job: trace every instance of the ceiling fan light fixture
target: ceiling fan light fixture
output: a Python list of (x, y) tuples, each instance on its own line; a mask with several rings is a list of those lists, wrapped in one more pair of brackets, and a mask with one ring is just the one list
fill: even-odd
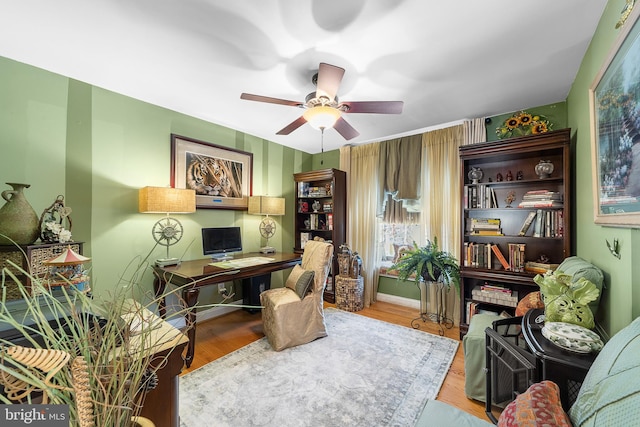
[(335, 123), (340, 117), (341, 113), (337, 108), (321, 105), (307, 109), (303, 114), (304, 119), (313, 127), (317, 129), (323, 129), (333, 127)]

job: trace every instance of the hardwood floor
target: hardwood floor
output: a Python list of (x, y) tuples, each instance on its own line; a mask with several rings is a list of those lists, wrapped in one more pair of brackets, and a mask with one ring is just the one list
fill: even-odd
[[(243, 310), (239, 310), (198, 324), (196, 336), (196, 351), (191, 367), (183, 370), (182, 374), (192, 371), (208, 363), (263, 337), (261, 317), (260, 313), (251, 314)], [(448, 403), (480, 418), (487, 420), (484, 410), (484, 403), (466, 398), (464, 391), (464, 360), (462, 346), (460, 341), (453, 363), (437, 398), (439, 400)], [(417, 316), (415, 309), (383, 302), (377, 302), (369, 307), (356, 313), (357, 314), (409, 327), (411, 320)], [(421, 330), (432, 333), (438, 334), (437, 325), (428, 322), (421, 325)], [(445, 329), (445, 336), (459, 341), (459, 329), (455, 327), (451, 329)], [(330, 303), (325, 306), (335, 306)]]

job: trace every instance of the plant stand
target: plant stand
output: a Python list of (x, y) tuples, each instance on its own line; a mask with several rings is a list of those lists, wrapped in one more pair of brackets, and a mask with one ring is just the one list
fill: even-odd
[[(443, 301), (444, 295), (444, 284), (440, 282), (426, 282), (421, 279), (419, 283), (420, 295), (420, 315), (411, 321), (411, 326), (415, 329), (419, 329), (420, 325), (419, 321), (425, 322), (430, 321), (436, 323), (438, 326), (440, 335), (444, 337), (444, 329), (451, 329), (454, 324), (453, 320), (444, 314), (444, 307), (445, 305)], [(428, 285), (436, 286), (435, 312), (428, 312)]]

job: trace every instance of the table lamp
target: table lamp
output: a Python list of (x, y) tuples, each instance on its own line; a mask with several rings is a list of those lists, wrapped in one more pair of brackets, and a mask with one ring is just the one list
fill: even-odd
[(181, 213), (193, 213), (196, 209), (196, 202), (195, 191), (190, 189), (182, 189), (166, 187), (151, 187), (147, 186), (139, 190), (139, 212), (144, 213), (165, 213), (166, 217), (156, 222), (152, 229), (152, 234), (156, 242), (161, 245), (166, 247), (166, 258), (156, 260), (156, 265), (161, 267), (178, 264), (180, 259), (169, 257), (169, 246), (175, 244), (182, 238), (183, 232), (182, 224), (176, 219), (169, 216), (170, 214)]
[(270, 216), (280, 216), (285, 214), (285, 199), (283, 198), (264, 196), (250, 196), (248, 204), (248, 214), (265, 215), (265, 217), (261, 222), (259, 228), (260, 233), (266, 240), (266, 245), (260, 249), (260, 252), (266, 254), (276, 252), (275, 248), (268, 245), (269, 238), (271, 238), (275, 233), (276, 227), (276, 223)]

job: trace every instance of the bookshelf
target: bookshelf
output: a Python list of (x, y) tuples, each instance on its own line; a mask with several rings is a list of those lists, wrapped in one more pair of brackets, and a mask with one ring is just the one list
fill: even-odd
[(317, 237), (333, 243), (334, 249), (334, 257), (324, 294), (324, 299), (329, 302), (335, 302), (335, 284), (334, 277), (338, 272), (337, 259), (336, 255), (340, 246), (345, 243), (346, 237), (346, 172), (336, 169), (326, 169), (293, 174), (296, 185), (296, 193), (295, 204), (296, 208), (295, 223), (295, 243), (294, 252), (303, 253), (305, 241), (313, 240)]
[[(518, 300), (539, 287), (533, 282), (533, 277), (547, 266), (555, 267), (571, 254), (571, 214), (572, 210), (570, 128), (542, 134), (462, 146), (459, 150), (461, 166), (461, 252), (460, 256), (461, 272), (461, 317), (460, 332), (461, 338), (466, 334), (471, 313), (475, 310), (513, 313)], [(551, 174), (541, 174), (540, 162), (545, 164), (545, 173), (549, 169), (547, 161), (553, 165)]]

